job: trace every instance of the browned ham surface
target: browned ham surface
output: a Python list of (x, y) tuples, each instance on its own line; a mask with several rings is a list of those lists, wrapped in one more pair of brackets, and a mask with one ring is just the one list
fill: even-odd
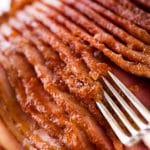
[[(48, 4), (57, 9), (71, 19), (72, 21), (86, 29), (93, 37), (94, 35), (94, 39), (101, 43), (106, 45), (108, 47), (102, 47), (98, 48), (101, 51), (114, 62), (120, 66), (120, 67), (125, 69), (125, 70), (133, 73), (134, 74), (146, 76), (148, 77), (150, 75), (149, 72), (150, 72), (149, 65), (149, 58), (150, 60), (149, 54), (143, 54), (145, 53), (135, 51), (131, 49), (127, 48), (121, 43), (115, 39), (112, 35), (110, 35), (91, 21), (87, 18), (85, 17), (77, 11), (73, 9), (67, 5), (58, 0), (55, 2), (51, 1), (47, 1)], [(76, 1), (71, 1), (65, 0), (65, 3), (70, 4), (74, 6), (79, 3), (73, 3)], [(98, 46), (92, 41), (90, 41), (97, 49)], [(68, 26), (71, 28), (71, 25)], [(81, 5), (76, 5), (79, 6)], [(28, 7), (27, 10), (28, 12)], [(118, 54), (119, 52), (119, 56)], [(120, 65), (119, 63), (120, 61)]]
[(150, 14), (137, 7), (131, 2), (128, 0), (122, 0), (124, 1), (120, 0), (119, 1), (117, 0), (110, 0), (106, 1), (100, 0), (96, 0), (105, 6), (121, 16), (121, 17), (125, 18), (147, 30), (148, 31), (150, 31)]
[[(115, 135), (105, 119), (98, 109), (96, 105), (95, 101), (103, 101), (103, 83), (100, 78), (103, 76), (107, 77), (107, 72), (111, 71), (115, 74), (129, 87), (148, 109), (150, 109), (150, 97), (149, 90), (150, 86), (149, 82), (150, 74), (150, 22), (149, 3), (143, 0), (137, 0), (133, 1), (127, 0), (52, 0), (39, 0), (35, 2), (30, 0), (26, 1), (18, 2), (14, 0), (11, 12), (0, 20), (0, 111), (0, 118), (11, 133), (11, 138), (14, 138), (13, 150), (16, 145), (19, 150), (35, 149), (40, 150), (111, 150), (148, 150), (146, 146), (141, 142), (131, 147), (127, 147), (122, 144)], [(6, 150), (9, 146), (2, 145)], [(1, 145), (6, 142), (0, 142)]]

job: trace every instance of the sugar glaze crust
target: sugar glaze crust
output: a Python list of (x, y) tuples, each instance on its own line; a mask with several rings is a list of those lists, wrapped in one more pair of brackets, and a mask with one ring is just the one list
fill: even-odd
[[(11, 124), (11, 119), (17, 123), (19, 118), (23, 126), (15, 132), (12, 132), (18, 141), (23, 144), (25, 138), (28, 142), (23, 146), (28, 149), (30, 146), (38, 149), (101, 149), (107, 150), (112, 149), (120, 150), (131, 149), (125, 147), (120, 143), (95, 105), (95, 100), (103, 100), (103, 87), (100, 78), (107, 75), (107, 71), (112, 69), (107, 64), (105, 59), (103, 59), (104, 55), (123, 69), (133, 74), (149, 78), (150, 76), (150, 42), (150, 38), (148, 26), (143, 26), (140, 22), (136, 23), (131, 20), (134, 16), (129, 20), (121, 14), (120, 15), (108, 8), (99, 0), (92, 1), (90, 0), (57, 0), (53, 1), (47, 0), (43, 0), (27, 5), (22, 3), (21, 7), (17, 7), (7, 20), (2, 23), (0, 27), (0, 63), (2, 67), (3, 75), (7, 80), (6, 85), (10, 87), (15, 96), (14, 104), (17, 103), (16, 110), (21, 110), (20, 116), (29, 116), (26, 120), (30, 120), (35, 125), (30, 131), (31, 123), (24, 124), (22, 117), (14, 115), (10, 113), (10, 122), (4, 121), (15, 129), (17, 128)], [(14, 98), (9, 98), (6, 104), (7, 93), (3, 98), (4, 106), (10, 110), (9, 102)], [(124, 4), (120, 1), (121, 8), (129, 6), (136, 6), (125, 0)], [(148, 16), (148, 12), (144, 12), (138, 8), (143, 15)], [(4, 118), (4, 109), (0, 114)], [(138, 144), (144, 149), (146, 149), (142, 144)], [(5, 85), (4, 81), (1, 86)], [(109, 1), (110, 3), (115, 1)], [(26, 131), (24, 129), (25, 125)]]

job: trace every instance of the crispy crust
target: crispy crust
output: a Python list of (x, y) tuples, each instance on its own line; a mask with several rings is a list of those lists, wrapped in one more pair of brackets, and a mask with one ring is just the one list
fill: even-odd
[[(28, 59), (28, 60), (35, 68), (37, 75), (41, 80), (43, 84), (45, 89), (53, 98), (55, 102), (59, 107), (67, 112), (70, 117), (70, 119), (75, 121), (81, 128), (85, 130), (86, 134), (91, 138), (89, 138), (93, 144), (96, 144), (99, 149), (103, 144), (104, 149), (111, 149), (110, 143), (108, 142), (107, 138), (98, 125), (88, 112), (88, 111), (75, 102), (75, 100), (72, 96), (60, 91), (57, 87), (57, 85), (53, 84), (53, 79), (52, 75), (48, 69), (48, 68), (44, 66), (41, 59), (41, 55), (40, 55), (31, 47), (23, 44), (25, 42), (18, 41), (21, 42), (23, 47), (20, 48), (21, 51), (19, 52), (23, 52)], [(9, 38), (15, 44), (17, 44), (17, 40)], [(68, 143), (67, 141), (66, 145)], [(78, 145), (77, 145), (78, 147), (80, 146)], [(99, 134), (96, 133), (98, 132)]]
[[(23, 111), (21, 115), (29, 115), (33, 123), (37, 124), (38, 132), (33, 132), (37, 129), (29, 130), (30, 123), (26, 125), (28, 134), (21, 128), (23, 134), (23, 138), (27, 137), (29, 141), (29, 145), (33, 146), (39, 149), (56, 149), (60, 150), (67, 149), (85, 149), (124, 150), (124, 147), (112, 132), (104, 118), (96, 107), (95, 100), (103, 100), (103, 88), (100, 80), (102, 76), (107, 76), (107, 71), (111, 69), (103, 60), (96, 57), (94, 53), (99, 51), (123, 69), (133, 74), (150, 78), (150, 41), (150, 37), (147, 26), (135, 21), (128, 20), (109, 10), (102, 5), (90, 0), (41, 0), (25, 7), (32, 0), (19, 2), (13, 1), (11, 10), (1, 25), (0, 30), (0, 62), (6, 72), (8, 80), (16, 97), (15, 101), (19, 102), (20, 106)], [(119, 1), (119, 5), (131, 12), (131, 5), (134, 10), (136, 6), (125, 0), (125, 2)], [(15, 116), (13, 112), (10, 115), (10, 122), (4, 121), (15, 129), (11, 122), (13, 120), (17, 122), (20, 116)], [(22, 143), (23, 139), (17, 135), (21, 132), (12, 130), (13, 134)], [(1, 110), (0, 115), (4, 116), (5, 110)], [(42, 138), (45, 135), (49, 137), (48, 141)], [(11, 110), (9, 102), (5, 105)], [(6, 98), (1, 101), (6, 103)], [(131, 19), (135, 18), (130, 14)], [(106, 133), (101, 129), (105, 128)], [(16, 110), (21, 109), (16, 106)], [(141, 14), (143, 11), (137, 11)], [(3, 81), (2, 87), (5, 86)], [(115, 0), (108, 2), (116, 2)], [(137, 24), (144, 28), (135, 25)]]
[[(15, 96), (9, 97), (8, 93), (6, 96), (6, 94), (7, 92), (4, 92), (6, 88), (8, 90), (11, 96), (14, 92), (12, 88), (11, 88), (6, 74), (7, 71), (10, 78), (9, 78), (11, 82), (12, 87), (14, 87), (15, 86), (17, 98), (19, 98), (18, 101), (23, 100), (24, 100), (25, 94), (22, 85), (21, 86), (20, 81), (21, 80), (17, 81), (16, 72), (13, 71), (10, 65), (11, 64), (6, 63), (8, 62), (7, 58), (3, 55), (1, 53), (0, 57), (1, 62), (5, 69), (6, 69), (6, 72), (4, 70), (3, 69), (3, 73), (1, 69), (1, 80), (2, 78), (5, 85), (5, 89), (3, 89), (3, 97), (2, 95), (3, 101), (1, 101), (1, 109), (2, 109), (0, 113), (5, 123), (9, 129), (14, 135), (21, 144), (25, 146), (23, 147), (29, 149), (33, 147), (39, 148), (43, 147), (44, 148), (49, 147), (50, 149), (54, 149), (54, 141), (47, 143), (49, 145), (45, 145), (46, 141), (42, 140), (42, 134), (36, 135), (33, 133), (39, 130), (41, 130), (44, 132), (46, 132), (42, 129), (40, 129), (32, 119), (20, 109), (20, 107), (15, 99)], [(5, 114), (8, 114), (8, 117), (5, 117)], [(24, 142), (26, 141), (31, 141), (29, 142)], [(59, 146), (58, 144), (58, 148), (59, 150)], [(1, 85), (2, 87), (2, 82)], [(55, 147), (56, 149), (56, 144)]]
[[(125, 45), (121, 43), (117, 40), (111, 35), (106, 32), (98, 26), (96, 25), (90, 20), (85, 17), (80, 13), (77, 10), (73, 9), (67, 5), (66, 5), (60, 1), (57, 1), (57, 3), (55, 3), (51, 1), (46, 1), (46, 0), (43, 2), (61, 12), (61, 14), (58, 12), (52, 10), (52, 13), (55, 14), (55, 19), (59, 22), (66, 26), (74, 35), (80, 37), (82, 41), (83, 40), (87, 41), (94, 47), (103, 52), (105, 56), (106, 56), (111, 60), (118, 65), (123, 69), (139, 76), (144, 76), (149, 78), (150, 74), (149, 61), (150, 61), (149, 52), (145, 54), (144, 51), (142, 52), (135, 51), (134, 49), (126, 47)], [(75, 1), (62, 0), (67, 4), (71, 5), (77, 9), (82, 10), (81, 7), (80, 3), (75, 3)], [(75, 23), (73, 23), (63, 16), (64, 14), (74, 22)], [(80, 26), (85, 29), (85, 30), (83, 30), (79, 27)], [(88, 33), (84, 31), (87, 31), (91, 34), (86, 34)], [(87, 12), (86, 10), (82, 13)], [(78, 27), (76, 24), (80, 25)], [(106, 45), (104, 47), (103, 43), (104, 44)], [(121, 63), (118, 62), (120, 61)]]
[(106, 1), (100, 0), (96, 0), (99, 2), (116, 13), (122, 17), (125, 18), (130, 21), (140, 26), (148, 31), (150, 31), (150, 14), (137, 7), (136, 6), (136, 5), (128, 0), (123, 0), (125, 1), (119, 0), (120, 1), (114, 0), (110, 0)]

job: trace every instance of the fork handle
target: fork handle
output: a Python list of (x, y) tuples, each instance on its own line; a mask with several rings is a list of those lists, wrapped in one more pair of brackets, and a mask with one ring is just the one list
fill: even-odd
[(146, 146), (150, 149), (150, 131), (149, 133), (143, 136), (142, 140)]

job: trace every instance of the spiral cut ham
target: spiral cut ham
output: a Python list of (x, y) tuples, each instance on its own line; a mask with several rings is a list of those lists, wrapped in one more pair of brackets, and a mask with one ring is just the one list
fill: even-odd
[(147, 30), (149, 33), (150, 29), (150, 14), (137, 7), (136, 6), (136, 5), (128, 0), (120, 1), (122, 0), (116, 1), (118, 0), (110, 0), (103, 2), (105, 1), (99, 0), (95, 0), (97, 1), (104, 5), (106, 7), (110, 9), (122, 17), (127, 19), (136, 24)]
[[(0, 104), (1, 108), (0, 112), (0, 116), (7, 127), (22, 146), (21, 149), (60, 150), (64, 150), (68, 149), (73, 150), (131, 150), (135, 150), (139, 147), (128, 148), (121, 144), (96, 106), (95, 101), (103, 101), (103, 85), (101, 81), (102, 76), (107, 76), (107, 72), (111, 70), (104, 55), (121, 68), (135, 75), (150, 78), (150, 37), (149, 18), (150, 14), (144, 8), (146, 2), (141, 0), (136, 0), (135, 3), (128, 0), (121, 1), (111, 0), (104, 1), (100, 0), (39, 0), (35, 2), (29, 1), (30, 5), (24, 2), (13, 7), (9, 17), (5, 21), (1, 21), (0, 30)], [(142, 150), (146, 149), (140, 142), (139, 146)], [(143, 3), (142, 8), (138, 7), (138, 3)]]
[[(74, 22), (79, 25), (83, 28), (90, 33), (91, 37), (92, 35), (96, 41), (102, 43), (106, 45), (106, 47), (100, 47), (99, 50), (100, 50), (108, 57), (122, 68), (125, 70), (138, 75), (141, 75), (149, 77), (149, 58), (150, 60), (149, 54), (146, 54), (142, 52), (139, 52), (127, 47), (119, 41), (114, 38), (114, 37), (106, 32), (104, 32), (104, 30), (95, 24), (87, 18), (77, 11), (68, 6), (68, 4), (74, 6), (75, 7), (81, 11), (84, 7), (78, 3), (74, 1), (63, 0), (67, 3), (67, 5), (66, 5), (59, 0), (54, 2), (50, 1), (46, 1), (47, 4), (55, 8), (61, 12), (61, 13), (66, 15), (68, 17)], [(93, 14), (88, 12), (88, 14), (92, 15)], [(71, 28), (71, 25), (69, 26), (70, 25), (66, 26)], [(85, 11), (81, 13), (85, 13), (88, 11)], [(94, 42), (95, 47), (97, 47)], [(118, 59), (119, 61), (121, 63), (118, 63)], [(62, 17), (61, 20), (62, 22)], [(109, 23), (108, 26), (109, 28)], [(91, 40), (90, 43), (92, 42)]]
[[(36, 43), (37, 49), (39, 46), (39, 49), (42, 53), (46, 60), (47, 64), (50, 64), (47, 61), (56, 62), (53, 65), (54, 68), (55, 66), (57, 61), (60, 61), (58, 55), (56, 57), (56, 53), (54, 54), (51, 50), (51, 53), (49, 53), (49, 50), (44, 47), (44, 51), (42, 50), (41, 50), (40, 46), (41, 42), (34, 38), (33, 34), (32, 34), (28, 33), (29, 32), (25, 26), (24, 27), (21, 23), (22, 26), (17, 27), (17, 26), (14, 25), (17, 24), (19, 25), (19, 21), (18, 24), (15, 19), (11, 19), (11, 24), (16, 27), (15, 28), (21, 32), (21, 30), (22, 30), (26, 31), (24, 35), (25, 37), (29, 39), (31, 38), (31, 42), (32, 40), (35, 45)], [(58, 68), (56, 74), (57, 72), (60, 77), (61, 75), (65, 85), (66, 80), (69, 90), (76, 95), (80, 96), (83, 95), (80, 90), (77, 91), (77, 88), (79, 89), (79, 85), (78, 87), (71, 87), (74, 86), (75, 86), (77, 82), (73, 82), (72, 84), (72, 80), (78, 80), (77, 78), (72, 75), (70, 78), (69, 75), (66, 74), (66, 69), (64, 67), (61, 71), (61, 65), (57, 64), (57, 68), (58, 66), (60, 67)], [(106, 127), (106, 131), (107, 129), (109, 133), (110, 131), (107, 126), (106, 123), (102, 123), (102, 117), (98, 110), (97, 109), (93, 100), (88, 99), (88, 97), (85, 98), (83, 102), (89, 107), (89, 110), (96, 118), (103, 127)], [(90, 56), (91, 60), (92, 59), (94, 59), (92, 63), (96, 61), (90, 54), (91, 53), (86, 53), (86, 51), (83, 53), (87, 54), (85, 56)], [(78, 43), (80, 45), (80, 49), (82, 47), (84, 48), (82, 44), (78, 42), (76, 45), (76, 47)], [(70, 42), (73, 42), (73, 38), (72, 41), (70, 36), (70, 40), (67, 38)], [(51, 57), (47, 57), (48, 52)], [(104, 65), (105, 66), (104, 64), (100, 64), (100, 65)], [(27, 37), (27, 32), (28, 34), (28, 36)], [(90, 57), (86, 58), (88, 59)], [(98, 66), (100, 67), (99, 69), (102, 67)], [(51, 66), (52, 68), (52, 63)], [(36, 40), (33, 40), (34, 39)], [(90, 59), (88, 60), (89, 61)], [(98, 96), (98, 93), (97, 94)]]
[[(4, 88), (0, 91), (4, 93), (0, 95), (2, 96), (1, 103), (1, 116), (8, 127), (13, 133), (16, 137), (25, 147), (29, 149), (33, 147), (41, 148), (48, 147), (51, 149), (54, 149), (58, 147), (58, 149), (61, 149), (57, 145), (56, 141), (47, 135), (48, 138), (52, 140), (50, 140), (44, 139), (44, 133), (45, 135), (47, 134), (45, 130), (39, 127), (38, 126), (31, 118), (20, 109), (20, 107), (15, 98), (13, 89), (10, 86), (6, 73), (2, 67), (1, 69), (1, 79), (2, 81), (0, 86)], [(9, 61), (4, 60), (6, 58), (2, 58), (3, 56), (1, 55), (1, 60), (3, 60), (3, 63), (8, 70), (10, 66), (7, 62)], [(20, 99), (23, 99), (23, 92), (21, 88), (21, 86), (19, 86), (21, 92), (20, 93), (16, 98), (20, 96), (19, 100)], [(12, 75), (15, 79), (15, 74), (12, 74), (11, 72), (11, 77)], [(8, 113), (8, 117), (4, 116)], [(13, 80), (10, 81), (14, 82)]]

